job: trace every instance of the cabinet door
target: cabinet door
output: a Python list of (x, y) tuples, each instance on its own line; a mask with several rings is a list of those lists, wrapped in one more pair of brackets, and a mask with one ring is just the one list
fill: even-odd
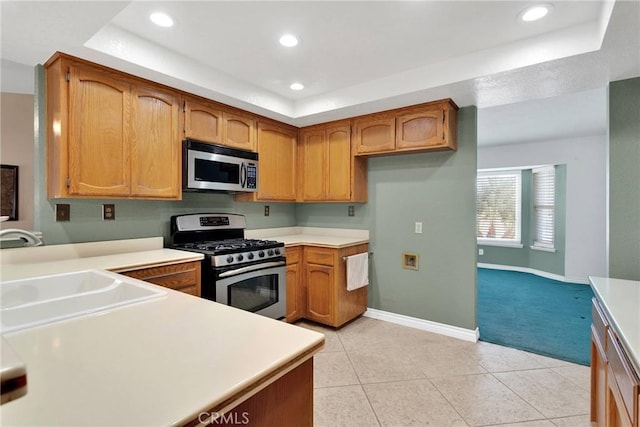
[(303, 171), (302, 178), (303, 200), (308, 201), (320, 201), (325, 200), (326, 164), (327, 166), (326, 157), (327, 152), (325, 141), (325, 132), (322, 128), (301, 132), (301, 139), (303, 154), (303, 161), (300, 166)]
[(161, 198), (179, 198), (181, 191), (180, 158), (179, 95), (173, 92), (149, 86), (137, 85), (132, 88), (132, 121), (131, 144), (131, 195), (138, 197)]
[(334, 268), (326, 266), (307, 263), (306, 268), (307, 300), (307, 318), (316, 321), (327, 324), (332, 324), (333, 320), (334, 303), (332, 299), (334, 283)]
[(301, 296), (302, 290), (300, 286), (300, 263), (294, 263), (286, 265), (286, 321), (290, 323), (295, 321), (301, 318), (303, 314), (301, 310)]
[(402, 115), (396, 118), (396, 149), (410, 149), (440, 146), (444, 144), (444, 113), (442, 109), (434, 109), (418, 113)]
[(203, 102), (187, 99), (185, 102), (185, 137), (195, 139), (206, 142), (217, 143), (222, 143), (222, 112), (213, 106)]
[(357, 154), (395, 150), (395, 116), (389, 117), (367, 118), (358, 119), (354, 120), (354, 125), (355, 139), (354, 148)]
[(293, 131), (270, 124), (258, 123), (258, 146), (259, 160), (258, 183), (258, 199), (263, 200), (296, 201), (296, 136)]
[(256, 147), (255, 125), (255, 121), (251, 118), (244, 116), (225, 112), (223, 115), (224, 121), (223, 144), (225, 145), (234, 147), (251, 151), (255, 151)]
[(327, 129), (326, 134), (327, 155), (326, 180), (327, 184), (326, 191), (326, 200), (333, 201), (349, 201), (351, 197), (351, 144), (350, 125)]
[(69, 194), (87, 196), (128, 196), (130, 192), (130, 115), (131, 111), (130, 100), (130, 85), (127, 81), (116, 78), (110, 74), (85, 65), (71, 65), (70, 70), (69, 95), (69, 134), (68, 147), (69, 165), (68, 178)]

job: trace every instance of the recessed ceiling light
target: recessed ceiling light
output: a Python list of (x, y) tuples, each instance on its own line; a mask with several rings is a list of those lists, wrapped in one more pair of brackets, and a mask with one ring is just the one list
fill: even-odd
[(520, 15), (520, 19), (525, 22), (529, 22), (538, 20), (544, 17), (548, 14), (552, 7), (551, 5), (544, 4), (532, 6), (524, 10)]
[(290, 89), (298, 91), (304, 89), (304, 85), (298, 82), (295, 82), (290, 85)]
[(174, 23), (173, 19), (168, 15), (162, 12), (155, 12), (150, 15), (150, 20), (155, 24), (162, 27), (171, 27), (175, 24)]
[(281, 45), (288, 47), (292, 47), (297, 45), (298, 44), (298, 40), (294, 35), (290, 34), (285, 34), (280, 37), (279, 41)]

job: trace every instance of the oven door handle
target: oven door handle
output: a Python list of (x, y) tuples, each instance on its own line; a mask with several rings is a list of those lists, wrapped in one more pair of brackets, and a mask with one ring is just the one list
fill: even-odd
[(277, 261), (275, 262), (269, 262), (257, 264), (252, 265), (224, 272), (218, 275), (219, 278), (223, 278), (245, 273), (253, 271), (260, 270), (268, 268), (277, 267), (286, 265), (286, 261)]

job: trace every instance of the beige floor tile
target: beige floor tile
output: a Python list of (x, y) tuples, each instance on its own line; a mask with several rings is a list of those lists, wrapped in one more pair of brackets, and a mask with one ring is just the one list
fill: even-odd
[(534, 421), (523, 422), (515, 423), (501, 424), (494, 426), (497, 427), (554, 427), (554, 425), (551, 421), (547, 420), (538, 420)]
[(585, 390), (590, 391), (591, 384), (590, 379), (590, 367), (575, 364), (571, 364), (571, 365), (553, 368), (551, 369), (555, 372), (568, 379)]
[(431, 379), (431, 381), (463, 418), (468, 423), (473, 426), (520, 422), (543, 419), (542, 414), (536, 410), (504, 385), (489, 374), (461, 376)]
[(530, 353), (515, 349), (484, 342), (478, 342), (475, 351), (479, 359), (479, 363), (490, 372), (501, 372), (530, 369), (538, 369), (544, 366), (533, 357), (532, 358)]
[(459, 346), (448, 345), (444, 346), (425, 345), (418, 348), (412, 348), (407, 350), (413, 359), (415, 364), (424, 374), (428, 378), (486, 373), (488, 371), (480, 365), (478, 358), (475, 354), (467, 349), (463, 349)]
[(333, 352), (344, 351), (344, 347), (343, 347), (337, 332), (334, 328), (332, 328), (318, 324), (306, 321), (298, 321), (296, 325), (322, 333), (325, 335), (325, 344), (321, 352)]
[[(580, 416), (560, 418), (555, 418), (550, 420), (555, 426), (566, 427), (590, 427), (592, 426), (589, 415), (584, 415)], [(592, 427), (596, 427), (594, 423)]]
[(319, 353), (314, 356), (314, 386), (315, 388), (351, 385), (359, 384), (359, 380), (346, 353), (342, 352), (331, 352), (327, 353)]
[(548, 418), (564, 417), (588, 414), (590, 408), (589, 391), (578, 386), (553, 370), (541, 369), (511, 372), (495, 373), (495, 377), (515, 392)]
[(569, 366), (574, 364), (570, 362), (540, 355), (533, 353), (528, 352), (528, 355), (538, 361), (542, 366), (551, 368), (552, 367)]
[(424, 379), (425, 376), (407, 352), (400, 348), (388, 348), (384, 349), (359, 351), (349, 351), (348, 354), (359, 379), (362, 384), (381, 382), (418, 379)]
[(362, 386), (382, 426), (468, 426), (450, 404), (444, 398), (438, 390), (427, 380), (417, 380), (388, 383), (370, 384)]
[(361, 386), (353, 386), (322, 388), (314, 390), (314, 426), (319, 427), (370, 427), (379, 426), (377, 419)]

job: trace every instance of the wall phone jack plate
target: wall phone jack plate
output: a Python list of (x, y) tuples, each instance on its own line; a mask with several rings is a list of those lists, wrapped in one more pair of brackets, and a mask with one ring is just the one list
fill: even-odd
[(55, 217), (57, 222), (62, 221), (70, 221), (70, 205), (68, 204), (55, 204)]

